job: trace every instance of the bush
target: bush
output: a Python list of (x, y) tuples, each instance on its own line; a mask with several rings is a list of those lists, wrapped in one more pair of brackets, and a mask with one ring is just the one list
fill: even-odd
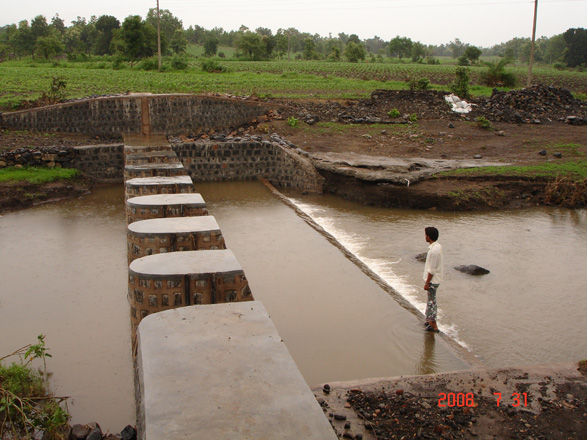
[(220, 64), (216, 61), (212, 60), (202, 61), (201, 67), (202, 71), (208, 72), (211, 73), (222, 73), (226, 72), (226, 68)]
[[(38, 335), (38, 344), (26, 346), (7, 356), (1, 357), (0, 361), (12, 356), (19, 356), (21, 359), (20, 363), (13, 363), (7, 366), (0, 363), (0, 438), (40, 438), (35, 435), (37, 430), (43, 433), (43, 438), (53, 439), (62, 438), (59, 433), (66, 426), (69, 416), (68, 411), (59, 405), (67, 399), (52, 396), (48, 393), (47, 386), (46, 358), (51, 356), (46, 349), (43, 335)], [(43, 375), (31, 368), (30, 364), (33, 359), (40, 359), (43, 363)], [(27, 362), (22, 361), (23, 357)]]
[(563, 63), (558, 62), (553, 64), (553, 68), (556, 70), (561, 71), (565, 70), (566, 66), (564, 63)]
[(455, 82), (449, 85), (451, 92), (456, 95), (462, 99), (466, 99), (470, 98), (469, 85), (470, 81), (469, 70), (467, 67), (457, 67), (455, 71), (456, 77)]
[(477, 117), (476, 120), (475, 120), (478, 127), (488, 130), (492, 129), (491, 123), (488, 119), (483, 116), (479, 116), (481, 117)]
[(469, 58), (466, 56), (464, 55), (458, 58), (458, 65), (461, 66), (468, 66), (470, 65)]
[(177, 70), (187, 70), (188, 68), (188, 61), (187, 57), (180, 55), (177, 54), (172, 57), (171, 64), (172, 69)]
[(395, 108), (391, 110), (386, 114), (391, 118), (396, 118), (400, 116), (402, 114)]
[(292, 116), (287, 119), (287, 124), (292, 127), (296, 127), (298, 124), (298, 119)]
[(417, 80), (413, 79), (410, 79), (406, 81), (410, 90), (412, 91), (419, 90), (428, 90), (430, 87), (430, 81), (429, 79), (424, 77)]
[(150, 57), (152, 58), (147, 58), (142, 60), (138, 65), (137, 68), (140, 70), (150, 71), (153, 70), (158, 70), (158, 59), (155, 57)]
[(515, 75), (513, 73), (505, 71), (505, 66), (511, 62), (506, 58), (498, 61), (488, 62), (481, 61), (482, 64), (487, 67), (487, 70), (480, 73), (479, 77), (481, 82), (486, 85), (492, 87), (501, 86), (511, 88), (515, 87), (517, 82)]

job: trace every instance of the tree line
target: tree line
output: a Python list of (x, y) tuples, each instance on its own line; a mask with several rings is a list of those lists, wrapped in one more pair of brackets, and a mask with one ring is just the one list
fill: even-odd
[[(382, 61), (385, 56), (432, 64), (437, 63), (436, 57), (454, 57), (462, 65), (478, 62), (480, 56), (498, 56), (513, 61), (527, 62), (530, 56), (531, 42), (529, 38), (516, 38), (489, 48), (479, 48), (463, 42), (457, 38), (447, 44), (427, 45), (409, 38), (397, 36), (388, 42), (378, 37), (362, 40), (355, 34), (342, 33), (325, 37), (300, 31), (294, 28), (280, 29), (274, 34), (271, 29), (261, 27), (252, 30), (243, 25), (237, 30), (226, 31), (222, 28), (206, 29), (198, 24), (184, 29), (182, 21), (165, 8), (160, 13), (161, 45), (163, 54), (181, 56), (185, 55), (188, 44), (204, 46), (204, 56), (226, 56), (219, 48), (226, 47), (235, 48), (235, 57), (253, 60), (280, 59), (314, 59), (356, 62), (366, 60), (373, 62)], [(151, 8), (144, 19), (138, 15), (129, 16), (122, 23), (115, 17), (109, 15), (93, 16), (88, 20), (84, 17), (78, 17), (67, 27), (57, 13), (49, 23), (44, 15), (38, 15), (30, 21), (24, 20), (0, 28), (0, 60), (15, 59), (30, 56), (36, 58), (51, 59), (65, 55), (71, 60), (85, 59), (93, 55), (113, 55), (132, 64), (139, 60), (151, 57), (157, 53), (157, 13), (155, 8)], [(535, 60), (568, 67), (587, 66), (587, 30), (578, 27), (552, 37), (541, 37), (535, 42)]]

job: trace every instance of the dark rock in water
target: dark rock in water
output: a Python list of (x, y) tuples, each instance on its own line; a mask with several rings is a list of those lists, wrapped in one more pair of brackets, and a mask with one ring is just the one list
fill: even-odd
[(86, 440), (102, 440), (102, 432), (100, 428), (98, 427), (95, 428), (94, 427), (86, 438)]
[(476, 265), (461, 265), (459, 266), (455, 266), (454, 269), (461, 272), (472, 275), (482, 275), (490, 273), (490, 271), (484, 268), (480, 267)]
[(130, 425), (128, 425), (122, 430), (121, 435), (122, 440), (136, 440), (137, 438), (137, 430)]
[(415, 259), (420, 262), (424, 262), (426, 261), (427, 253), (425, 252), (423, 253), (421, 253), (415, 256)]
[(71, 433), (69, 438), (72, 440), (85, 440), (86, 438), (89, 434), (91, 430), (89, 426), (86, 425), (76, 424), (74, 425), (73, 425)]

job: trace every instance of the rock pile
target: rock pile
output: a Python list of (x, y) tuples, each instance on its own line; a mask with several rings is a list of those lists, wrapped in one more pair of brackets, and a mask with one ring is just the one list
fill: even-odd
[(73, 147), (60, 147), (21, 148), (0, 153), (0, 168), (18, 166), (42, 166), (51, 168), (56, 167), (70, 168), (74, 155), (74, 151)]
[(587, 103), (575, 98), (568, 90), (541, 85), (535, 85), (528, 88), (517, 90), (512, 90), (507, 92), (495, 90), (490, 98), (474, 100), (476, 105), (475, 114), (482, 115), (493, 121), (515, 123), (531, 123), (538, 124), (555, 121), (567, 122), (576, 125), (587, 125)]

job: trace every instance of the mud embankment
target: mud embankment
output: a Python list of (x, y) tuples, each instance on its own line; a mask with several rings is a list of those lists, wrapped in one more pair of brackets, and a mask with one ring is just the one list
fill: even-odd
[[(433, 209), (457, 211), (517, 208), (541, 205), (554, 205), (574, 208), (585, 205), (585, 196), (573, 198), (572, 188), (563, 188), (563, 183), (542, 178), (532, 178), (521, 176), (493, 176), (475, 175), (456, 177), (443, 177), (438, 173), (465, 168), (472, 169), (483, 166), (504, 165), (480, 160), (435, 160), (419, 158), (405, 159), (392, 159), (383, 157), (363, 156), (351, 153), (342, 154), (318, 153), (312, 156), (314, 165), (325, 180), (323, 187), (324, 192), (334, 194), (340, 197), (368, 205), (392, 208)], [(568, 197), (563, 197), (563, 191), (569, 192)]]

